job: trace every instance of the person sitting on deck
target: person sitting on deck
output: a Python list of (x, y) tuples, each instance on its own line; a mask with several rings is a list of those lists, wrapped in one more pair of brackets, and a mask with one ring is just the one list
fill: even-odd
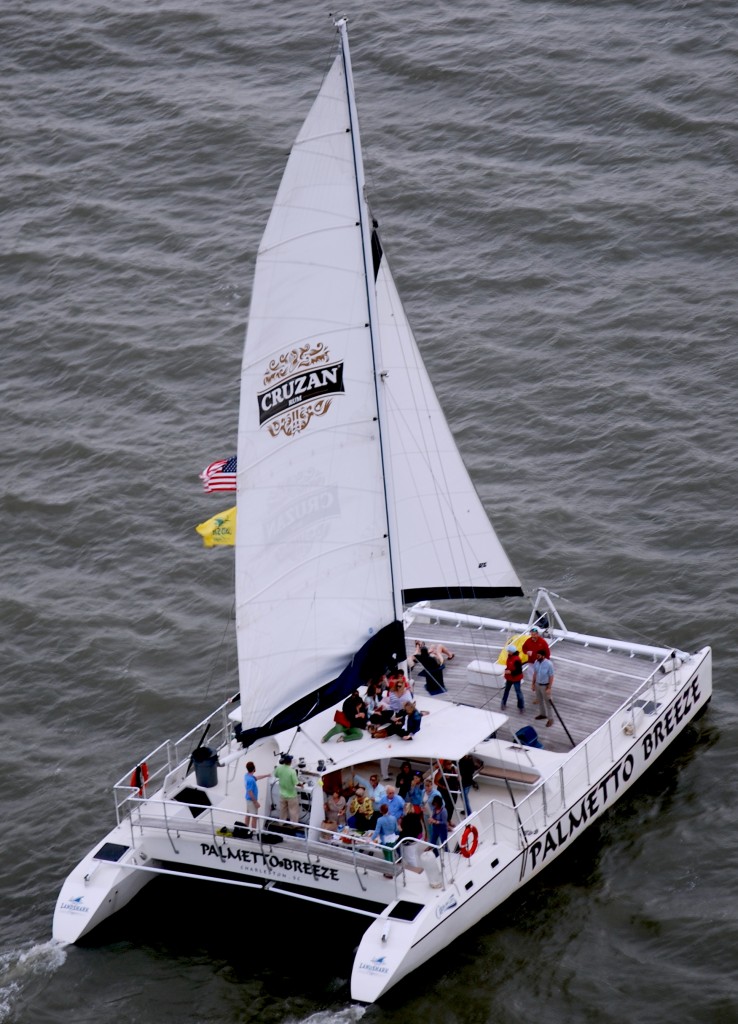
[(420, 730), (422, 720), (422, 716), (413, 701), (406, 701), (403, 707), (402, 714), (394, 717), (392, 721), (388, 724), (386, 731), (388, 735), (398, 735), (404, 740), (412, 740), (414, 735)]
[(443, 667), (430, 653), (425, 645), (421, 645), (416, 651), (415, 659), (422, 667), (421, 676), (425, 677), (426, 681), (425, 685), (426, 691), (432, 695), (446, 692), (446, 687), (443, 680)]
[(360, 832), (366, 832), (372, 827), (372, 823), (374, 816), (374, 808), (373, 801), (368, 797), (364, 786), (357, 786), (354, 794), (351, 798), (348, 805), (348, 812), (347, 825), (351, 828), (355, 829)]
[(346, 800), (337, 786), (324, 802), (324, 821), (333, 824), (337, 825), (346, 823)]
[(412, 699), (412, 691), (408, 682), (404, 674), (401, 670), (395, 670), (389, 674), (387, 704), (392, 716), (395, 716), (402, 712), (404, 704), (408, 699)]
[(371, 726), (378, 727), (386, 725), (391, 719), (393, 713), (390, 706), (390, 696), (394, 688), (394, 680), (390, 679), (386, 690), (376, 699), (373, 712), (370, 714), (368, 727), (371, 731)]
[(430, 654), (437, 660), (440, 665), (444, 665), (446, 661), (454, 658), (454, 653), (452, 652), (441, 643), (431, 645), (428, 649)]
[(358, 690), (354, 689), (344, 702), (342, 708), (343, 712), (349, 721), (351, 728), (366, 729), (367, 721), (367, 710), (363, 700), (359, 694)]
[(368, 797), (372, 800), (375, 814), (378, 817), (381, 804), (387, 802), (387, 791), (385, 786), (380, 780), (378, 775), (374, 774), (370, 776), (368, 781), (356, 773), (354, 777), (356, 784), (365, 788)]
[(384, 691), (384, 687), (385, 677), (383, 676), (379, 679), (375, 680), (373, 679), (368, 682), (363, 699), (366, 710), (367, 721), (373, 721), (372, 717), (375, 713), (381, 703)]
[(416, 640), (415, 643), (415, 650), (413, 655), (409, 657), (407, 661), (407, 665), (408, 671), (412, 670), (418, 662), (417, 661), (417, 657), (422, 646), (426, 646), (424, 641)]
[(337, 736), (339, 741), (350, 741), (361, 739), (364, 735), (363, 730), (366, 726), (366, 709), (358, 691), (354, 690), (344, 702), (341, 711), (335, 711), (333, 727), (322, 737), (321, 742), (325, 743), (334, 736)]

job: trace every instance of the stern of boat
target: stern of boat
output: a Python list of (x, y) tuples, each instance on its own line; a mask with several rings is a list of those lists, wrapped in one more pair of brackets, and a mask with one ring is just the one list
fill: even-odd
[(130, 846), (130, 829), (127, 842), (120, 829), (116, 828), (76, 866), (63, 883), (55, 908), (52, 933), (55, 940), (69, 944), (77, 942), (101, 923), (128, 903), (153, 876), (140, 868), (146, 855)]

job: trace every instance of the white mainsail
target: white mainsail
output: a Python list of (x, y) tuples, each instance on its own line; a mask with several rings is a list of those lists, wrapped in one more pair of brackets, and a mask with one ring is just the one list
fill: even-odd
[(342, 29), (342, 47), (294, 144), (258, 254), (242, 368), (238, 450), (239, 524), (236, 545), (236, 611), (243, 728), (260, 730), (278, 714), (337, 678), (365, 644), (399, 618), (401, 585), (409, 598), (519, 593), (521, 587), (482, 509), (432, 389), (384, 259), (380, 262), (376, 292), (370, 242), (371, 220), (364, 195), (362, 162), (346, 38)]
[(239, 429), (239, 526), (236, 548), (236, 616), (243, 728), (261, 726), (280, 710), (337, 676), (364, 642), (396, 617), (392, 588), (362, 238), (365, 204), (357, 191), (354, 150), (343, 59), (339, 55), (330, 70), (292, 150), (258, 254), (243, 361)]

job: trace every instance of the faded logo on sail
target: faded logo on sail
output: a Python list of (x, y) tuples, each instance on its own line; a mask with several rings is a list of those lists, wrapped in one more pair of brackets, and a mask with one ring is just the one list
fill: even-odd
[[(306, 487), (300, 495), (274, 509), (264, 528), (266, 542), (284, 541), (291, 537), (298, 537), (302, 540), (316, 539), (323, 534), (325, 521), (340, 516), (340, 507), (337, 487), (324, 485), (310, 488)], [(312, 480), (314, 485), (319, 482)]]
[(258, 393), (259, 415), (260, 426), (266, 425), (270, 434), (275, 437), (282, 433), (291, 437), (306, 428), (314, 417), (324, 415), (329, 409), (336, 394), (344, 393), (343, 374), (343, 362), (331, 362), (329, 350), (322, 342), (313, 345), (307, 344), (283, 354), (277, 359), (271, 361), (264, 376), (265, 390)]

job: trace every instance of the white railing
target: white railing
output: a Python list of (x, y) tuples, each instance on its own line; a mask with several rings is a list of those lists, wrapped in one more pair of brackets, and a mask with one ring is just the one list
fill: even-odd
[[(556, 639), (566, 640), (585, 647), (591, 647), (608, 651), (618, 651), (632, 655), (641, 655), (656, 659), (667, 658), (674, 654), (683, 661), (688, 658), (688, 654), (678, 650), (672, 651), (665, 648), (579, 633), (564, 628), (560, 618), (552, 603), (548, 601), (549, 607), (563, 628), (552, 627), (546, 630), (546, 635)], [(452, 623), (482, 630), (486, 629), (498, 631), (508, 635), (524, 634), (529, 628), (528, 624), (506, 620), (500, 620), (487, 617), (435, 608), (422, 603), (410, 607), (406, 613), (414, 619), (421, 618), (440, 623)]]
[[(253, 836), (263, 853), (273, 847), (268, 835), (279, 834), (286, 851), (305, 852), (309, 864), (314, 857), (317, 863), (321, 858), (352, 864), (362, 892), (368, 889), (362, 877), (370, 871), (393, 874), (396, 899), (401, 895), (399, 889), (407, 884), (406, 868), (402, 856), (402, 850), (409, 843), (417, 844), (424, 852), (437, 850), (439, 854), (438, 864), (444, 889), (449, 875), (449, 843), (439, 848), (422, 839), (403, 839), (392, 848), (376, 844), (369, 845), (369, 840), (337, 843), (335, 831), (295, 822), (296, 835), (284, 831), (279, 827), (288, 824), (264, 815), (252, 815), (259, 820)], [(214, 845), (223, 845), (233, 840), (232, 828), (221, 824), (226, 819), (242, 820), (244, 808), (191, 804), (170, 800), (149, 800), (130, 794), (126, 799), (132, 846), (138, 846), (137, 839), (156, 828), (165, 832), (174, 854), (179, 855), (178, 841), (185, 835), (205, 837)], [(199, 812), (191, 820), (181, 815), (185, 808)], [(320, 898), (317, 902), (341, 906)], [(385, 851), (393, 853), (391, 859), (384, 857)], [(372, 912), (366, 912), (371, 917), (379, 916)]]
[(139, 768), (146, 779), (142, 795), (145, 796), (163, 787), (165, 792), (182, 783), (191, 768), (190, 758), (195, 748), (202, 743), (213, 747), (217, 752), (232, 736), (232, 724), (227, 716), (237, 696), (220, 706), (208, 716), (176, 741), (166, 740), (140, 760), (113, 787), (116, 821), (119, 825), (125, 813), (124, 807), (132, 796), (136, 796), (139, 790), (133, 781)]
[[(467, 820), (482, 830), (477, 820), (484, 821), (488, 808), (492, 806), (491, 825), (495, 841), (511, 842), (512, 832), (517, 831), (518, 848), (528, 845), (524, 837), (544, 830), (578, 799), (582, 797), (601, 776), (604, 769), (614, 765), (619, 751), (624, 751), (639, 733), (639, 720), (645, 713), (635, 702), (642, 701), (653, 704), (653, 711), (668, 698), (670, 689), (674, 693), (681, 684), (676, 671), (678, 654), (674, 657), (670, 652), (638, 688), (604, 724), (574, 750), (560, 766), (557, 772), (520, 800), (514, 810), (495, 800)], [(623, 727), (628, 719), (632, 731), (626, 733)], [(511, 822), (510, 813), (516, 817), (516, 823)]]
[[(618, 747), (623, 750), (629, 739), (623, 730), (624, 716), (629, 716), (633, 736), (638, 735), (639, 721), (645, 711), (635, 706), (638, 700), (652, 703), (654, 710), (664, 699), (663, 689), (676, 689), (678, 682), (677, 668), (684, 656), (674, 650), (665, 656), (648, 677), (605, 723), (573, 751), (560, 766), (556, 774), (521, 799), (514, 808), (494, 799), (463, 821), (476, 826), (480, 837), (522, 849), (528, 842), (527, 836), (543, 829), (589, 789), (605, 767), (614, 763)], [(233, 704), (230, 699), (177, 741), (166, 740), (143, 759), (148, 769), (148, 781), (143, 795), (161, 788), (165, 795), (179, 788), (190, 768), (191, 755), (196, 746), (205, 741), (217, 750), (230, 740), (232, 726), (227, 715)], [(114, 785), (116, 819), (119, 825), (127, 810), (131, 812), (131, 829), (142, 826), (142, 815), (147, 814), (146, 827), (157, 825), (149, 820), (154, 808), (161, 809), (162, 823), (172, 842), (172, 832), (192, 831), (203, 833), (202, 823), (197, 827), (181, 818), (182, 803), (164, 800), (154, 802), (139, 798), (129, 774)], [(225, 838), (217, 833), (214, 814), (243, 817), (243, 808), (230, 810), (222, 807), (202, 807), (199, 817), (209, 822), (208, 831), (216, 842)], [(308, 846), (326, 851), (326, 830), (304, 825)], [(358, 871), (368, 856), (351, 844), (352, 859)], [(442, 856), (441, 863), (444, 885), (447, 867)], [(171, 822), (173, 809), (180, 812), (175, 823)], [(435, 609), (421, 609), (425, 613), (436, 614)], [(461, 833), (457, 829), (454, 835), (454, 844)]]

